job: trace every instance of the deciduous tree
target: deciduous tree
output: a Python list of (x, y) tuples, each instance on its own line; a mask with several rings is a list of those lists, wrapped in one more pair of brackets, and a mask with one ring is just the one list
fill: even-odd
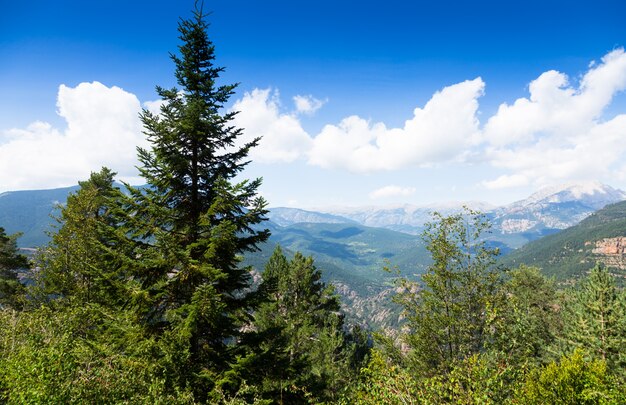
[(427, 224), (423, 237), (432, 256), (432, 262), (419, 284), (406, 280), (401, 281), (402, 292), (396, 297), (398, 302), (403, 305), (407, 318), (408, 332), (405, 339), (410, 348), (409, 363), (418, 371), (427, 375), (438, 372), (448, 373), (455, 363), (483, 350), (491, 332), (488, 328), (493, 308), (501, 299), (502, 271), (496, 264), (497, 249), (490, 248), (482, 237), (490, 225), (484, 216), (467, 208), (466, 211), (446, 217), (435, 212), (433, 222)]

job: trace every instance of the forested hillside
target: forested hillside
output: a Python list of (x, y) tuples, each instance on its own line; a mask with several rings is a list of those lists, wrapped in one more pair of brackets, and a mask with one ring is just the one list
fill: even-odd
[(626, 252), (623, 247), (626, 234), (626, 202), (620, 202), (606, 207), (596, 212), (578, 224), (574, 226), (526, 245), (506, 256), (503, 261), (504, 265), (513, 266), (524, 264), (540, 267), (546, 275), (553, 276), (560, 281), (564, 281), (580, 277), (598, 262), (602, 263), (609, 268), (622, 279), (626, 272)]
[[(268, 223), (266, 201), (258, 194), (262, 179), (245, 179), (248, 156), (260, 139), (241, 142), (242, 129), (232, 125), (236, 113), (223, 109), (237, 85), (220, 84), (223, 69), (215, 64), (214, 46), (207, 34), (208, 18), (200, 8), (179, 23), (180, 49), (172, 56), (178, 88), (156, 88), (162, 102), (159, 113), (144, 110), (140, 117), (150, 146), (138, 149), (139, 169), (147, 186), (139, 188), (116, 183), (114, 170), (104, 167), (96, 170), (75, 189), (59, 212), (58, 227), (47, 244), (29, 261), (18, 251), (16, 234), (0, 229), (0, 402), (12, 404), (37, 403), (273, 404), (335, 403), (346, 404), (626, 404), (626, 295), (605, 266), (589, 264), (579, 280), (564, 290), (534, 267), (505, 268), (498, 262), (499, 250), (485, 239), (492, 225), (488, 217), (470, 209), (448, 215), (436, 214), (425, 225), (420, 243), (414, 236), (347, 223), (290, 225), (281, 230)], [(382, 311), (377, 322), (387, 328), (361, 327), (347, 322), (337, 290), (349, 282), (366, 289), (375, 282), (387, 287), (377, 298), (393, 300), (403, 315)], [(586, 220), (583, 227), (607, 226), (619, 233), (625, 208), (617, 204)], [(27, 287), (19, 282), (18, 273), (27, 271), (32, 282)], [(350, 275), (341, 270), (348, 261), (356, 271)], [(341, 291), (346, 297), (358, 296), (359, 291)], [(321, 279), (323, 270), (337, 287)], [(376, 267), (389, 271), (380, 279)], [(275, 230), (274, 246), (266, 243)], [(426, 262), (415, 262), (416, 251)], [(355, 297), (348, 305), (363, 305)]]

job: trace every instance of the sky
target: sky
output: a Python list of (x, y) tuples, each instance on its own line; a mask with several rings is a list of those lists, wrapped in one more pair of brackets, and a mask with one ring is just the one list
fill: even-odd
[[(216, 64), (225, 67), (220, 84), (240, 83), (226, 108), (239, 111), (234, 124), (245, 129), (241, 142), (262, 135), (243, 177), (264, 177), (261, 192), (271, 206), (318, 207), (341, 206), (421, 205), (455, 201), (483, 201), (500, 206), (523, 198), (545, 186), (595, 180), (626, 191), (626, 2), (622, 0), (571, 1), (397, 1), (275, 1), (205, 0), (204, 9), (211, 11), (209, 35), (216, 48)], [(195, 2), (188, 0), (29, 1), (2, 0), (0, 23), (0, 191), (52, 188), (75, 185), (103, 166), (111, 167), (121, 180), (143, 184), (137, 173), (136, 146), (148, 146), (138, 116), (142, 108), (154, 110), (159, 107), (155, 86), (176, 86), (170, 53), (177, 53), (179, 18), (189, 18)]]

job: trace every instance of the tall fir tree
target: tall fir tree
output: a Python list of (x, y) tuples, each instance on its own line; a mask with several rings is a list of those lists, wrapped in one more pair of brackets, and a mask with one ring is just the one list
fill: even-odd
[(139, 258), (133, 279), (140, 282), (131, 295), (147, 329), (156, 336), (162, 336), (171, 341), (178, 363), (176, 375), (182, 385), (191, 385), (201, 399), (214, 389), (227, 389), (235, 379), (231, 371), (239, 346), (234, 344), (242, 328), (248, 321), (252, 303), (247, 292), (250, 282), (249, 269), (240, 265), (241, 254), (256, 250), (258, 244), (267, 240), (270, 231), (258, 229), (265, 218), (266, 202), (256, 194), (262, 179), (234, 181), (248, 163), (246, 159), (250, 149), (258, 144), (258, 138), (242, 145), (237, 141), (243, 131), (231, 125), (236, 112), (224, 112), (224, 106), (237, 85), (218, 85), (217, 81), (224, 68), (214, 66), (214, 46), (207, 36), (208, 23), (202, 9), (196, 9), (192, 18), (179, 22), (180, 56), (171, 55), (176, 67), (175, 75), (180, 88), (156, 88), (163, 102), (159, 115), (144, 110), (141, 116), (145, 132), (151, 145), (149, 149), (139, 149), (140, 171), (148, 186), (142, 189), (132, 189), (127, 204), (129, 233), (138, 243), (135, 256)]
[(16, 239), (21, 235), (7, 235), (4, 228), (0, 227), (0, 308), (5, 307), (11, 307), (15, 309), (21, 309), (24, 303), (24, 292), (25, 290), (18, 277), (17, 271), (21, 269), (27, 269), (29, 266), (28, 260), (24, 255), (20, 254), (16, 244)]

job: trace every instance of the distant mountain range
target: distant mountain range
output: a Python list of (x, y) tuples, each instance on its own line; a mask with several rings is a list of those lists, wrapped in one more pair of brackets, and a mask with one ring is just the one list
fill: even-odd
[(528, 242), (570, 227), (577, 224), (596, 211), (610, 204), (626, 200), (625, 192), (597, 182), (580, 183), (542, 189), (528, 198), (494, 210), (489, 213), (494, 226), (494, 234), (499, 233), (498, 239), (506, 243), (513, 248), (517, 248)]
[[(396, 273), (383, 271), (384, 267), (392, 267), (402, 275), (422, 274), (431, 260), (419, 235), (434, 210), (446, 214), (458, 212), (464, 203), (419, 207), (406, 205), (393, 207), (344, 208), (312, 210), (279, 207), (270, 209), (269, 220), (263, 225), (273, 232), (270, 240), (259, 253), (247, 256), (245, 261), (261, 272), (275, 245), (280, 244), (288, 255), (297, 251), (313, 256), (326, 281), (335, 284), (349, 316), (360, 323), (387, 326), (380, 323), (383, 319), (397, 319), (397, 309), (389, 300)], [(523, 263), (538, 265), (547, 273), (563, 279), (585, 271), (600, 257), (596, 252), (621, 251), (626, 244), (626, 202), (626, 193), (598, 183), (568, 185), (539, 191), (528, 198), (502, 207), (495, 207), (482, 203), (473, 202), (466, 205), (486, 213), (493, 223), (492, 233), (488, 237), (491, 244), (500, 247), (503, 253), (512, 252), (502, 260), (513, 266)], [(10, 192), (0, 194), (0, 224), (9, 233), (22, 232), (23, 236), (17, 241), (20, 247), (36, 247), (45, 245), (49, 239), (45, 231), (53, 231), (54, 215), (70, 193), (78, 187), (60, 189)], [(616, 263), (622, 256), (608, 255), (606, 261)], [(598, 227), (589, 224), (604, 224)], [(536, 243), (527, 243), (539, 239)]]
[(390, 207), (343, 207), (308, 211), (292, 208), (271, 208), (270, 219), (275, 220), (279, 217), (281, 224), (286, 225), (310, 221), (300, 221), (308, 216), (313, 220), (309, 222), (324, 222), (323, 215), (332, 215), (333, 223), (343, 222), (348, 223), (355, 222), (365, 226), (380, 227), (412, 234), (420, 234), (423, 230), (424, 224), (432, 219), (431, 213), (435, 211), (445, 214), (457, 212), (465, 205), (473, 209), (483, 212), (489, 217), (493, 224), (492, 233), (489, 237), (493, 242), (502, 246), (506, 252), (518, 248), (528, 242), (572, 226), (604, 206), (621, 201), (626, 200), (625, 192), (597, 182), (571, 184), (543, 189), (527, 198), (502, 207), (495, 207), (482, 202), (452, 203), (439, 205), (417, 206), (406, 205)]
[[(444, 214), (458, 212), (463, 205), (486, 213), (493, 223), (491, 239), (511, 249), (517, 248), (528, 242), (574, 225), (594, 212), (609, 204), (626, 200), (625, 192), (597, 182), (587, 182), (543, 189), (527, 198), (505, 206), (497, 207), (481, 202), (454, 203), (419, 206), (404, 205), (389, 207), (348, 207), (322, 208), (314, 210), (280, 207), (270, 209), (269, 219), (277, 225), (283, 227), (301, 223), (348, 224), (357, 224), (369, 227), (379, 227), (419, 236), (422, 231), (425, 223), (431, 220), (431, 214), (434, 210)], [(76, 186), (58, 189), (8, 192), (0, 193), (0, 223), (9, 233), (22, 232), (23, 235), (18, 242), (21, 247), (34, 247), (44, 245), (48, 239), (44, 232), (52, 230), (51, 226), (54, 222), (52, 218), (58, 205), (64, 203), (68, 194), (78, 188)]]
[(49, 239), (46, 233), (53, 230), (54, 221), (53, 216), (57, 211), (58, 204), (64, 204), (69, 193), (77, 190), (78, 186), (73, 187), (44, 190), (19, 191), (0, 193), (0, 225), (10, 234), (20, 232), (24, 235), (18, 239), (18, 246), (23, 247), (38, 247), (46, 244)]

